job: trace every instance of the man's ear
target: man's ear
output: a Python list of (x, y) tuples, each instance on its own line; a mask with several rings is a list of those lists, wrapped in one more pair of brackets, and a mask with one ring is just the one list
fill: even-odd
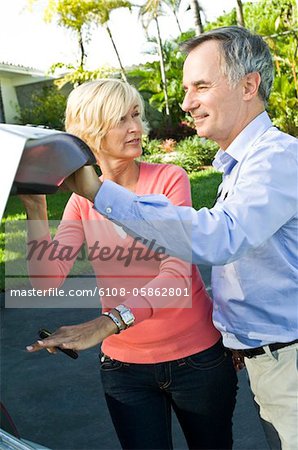
[(246, 100), (250, 100), (258, 95), (258, 91), (261, 81), (261, 77), (259, 73), (257, 72), (253, 72), (246, 75), (243, 80), (243, 99)]

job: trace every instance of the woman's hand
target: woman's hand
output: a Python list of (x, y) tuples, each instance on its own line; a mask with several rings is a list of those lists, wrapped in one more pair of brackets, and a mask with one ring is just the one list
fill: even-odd
[(47, 218), (47, 207), (46, 196), (44, 195), (25, 195), (21, 194), (23, 195), (19, 195), (19, 197), (23, 204), (25, 208), (28, 218), (28, 219), (33, 220), (46, 220)]
[(60, 347), (64, 349), (83, 350), (97, 345), (110, 335), (114, 334), (119, 330), (112, 320), (105, 316), (101, 316), (93, 320), (82, 324), (70, 326), (63, 326), (56, 331), (49, 337), (42, 340), (39, 340), (29, 346), (26, 347), (27, 351), (34, 352), (46, 349), (51, 353), (55, 353), (55, 347)]
[(47, 204), (45, 195), (18, 195), (23, 204), (25, 208), (27, 215), (28, 235), (28, 239), (38, 239), (43, 237), (49, 234)]

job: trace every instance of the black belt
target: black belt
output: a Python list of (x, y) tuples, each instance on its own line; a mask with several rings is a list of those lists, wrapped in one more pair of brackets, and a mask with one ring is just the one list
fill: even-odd
[[(258, 348), (246, 349), (236, 350), (232, 349), (233, 354), (238, 355), (243, 357), (252, 358), (266, 353), (263, 347), (256, 347)], [(273, 343), (268, 345), (269, 348), (272, 352), (291, 345), (298, 343), (298, 339), (295, 340), (290, 342), (284, 343)]]

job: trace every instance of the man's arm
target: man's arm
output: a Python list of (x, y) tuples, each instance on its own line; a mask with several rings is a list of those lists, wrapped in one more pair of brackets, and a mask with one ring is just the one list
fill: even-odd
[(297, 163), (294, 157), (294, 146), (287, 152), (272, 147), (262, 147), (252, 155), (251, 161), (247, 161), (246, 166), (243, 170), (233, 191), (224, 202), (218, 203), (211, 209), (203, 208), (197, 211), (190, 207), (172, 205), (164, 195), (147, 195), (139, 197), (107, 179), (101, 186), (99, 180), (96, 188), (91, 189), (95, 209), (112, 221), (125, 227), (126, 231), (133, 236), (140, 236), (155, 242), (155, 246), (162, 246), (169, 255), (176, 256), (189, 261), (192, 254), (192, 262), (198, 264), (221, 265), (238, 259), (250, 249), (260, 246), (297, 213)]
[(190, 207), (174, 206), (164, 196), (152, 195), (139, 197), (110, 181), (104, 182), (99, 194), (95, 195), (94, 208), (111, 220), (126, 227), (127, 231), (146, 238), (165, 248), (166, 253), (189, 261), (189, 255), (192, 255), (192, 262), (197, 264), (222, 265), (237, 260), (251, 249), (259, 247), (297, 214), (297, 168), (296, 143), (294, 140), (284, 148), (278, 143), (270, 142), (255, 149), (246, 160), (242, 167), (237, 181), (225, 201), (218, 203), (211, 209), (203, 208), (197, 211)]

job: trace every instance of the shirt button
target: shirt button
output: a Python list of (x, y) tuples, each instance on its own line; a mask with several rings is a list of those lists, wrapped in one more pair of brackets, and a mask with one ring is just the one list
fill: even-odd
[(111, 207), (107, 207), (106, 209), (106, 213), (109, 214), (112, 212), (112, 208)]

